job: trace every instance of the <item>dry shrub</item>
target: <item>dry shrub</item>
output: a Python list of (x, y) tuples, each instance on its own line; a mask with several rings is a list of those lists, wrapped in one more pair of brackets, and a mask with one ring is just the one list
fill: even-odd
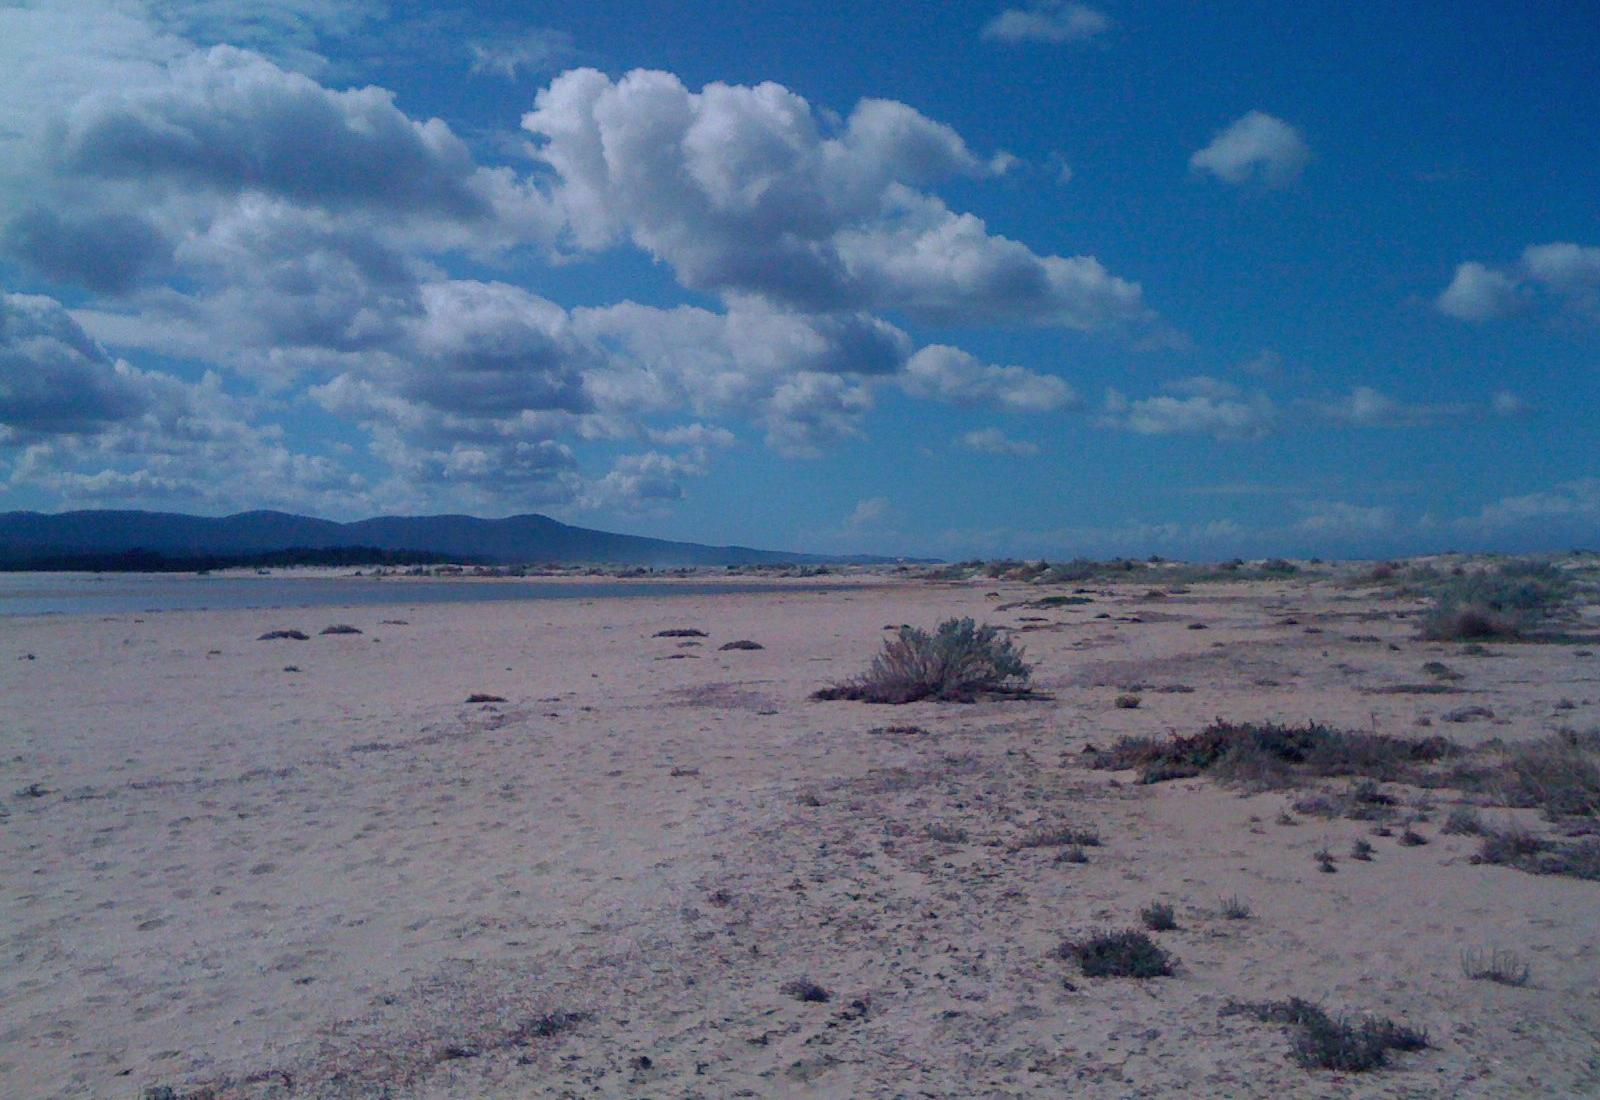
[(1146, 906), (1140, 910), (1140, 918), (1145, 928), (1151, 931), (1169, 931), (1178, 929), (1174, 907), (1168, 903), (1157, 902)]
[(1562, 842), (1538, 836), (1526, 829), (1514, 825), (1500, 830), (1487, 830), (1483, 833), (1479, 851), (1473, 858), (1473, 862), (1505, 866), (1533, 874), (1569, 877), (1590, 881), (1600, 881), (1600, 841), (1592, 838), (1573, 842)]
[(983, 696), (1025, 696), (1032, 667), (1024, 661), (1022, 650), (993, 626), (979, 626), (970, 618), (945, 620), (932, 633), (905, 625), (897, 630), (861, 677), (817, 691), (813, 698), (858, 700), (871, 703), (900, 704), (923, 700), (971, 702)]
[(1504, 773), (1507, 781), (1502, 794), (1507, 805), (1540, 808), (1551, 818), (1566, 816), (1593, 816), (1600, 812), (1600, 730), (1582, 734), (1572, 731), (1562, 731), (1537, 741), (1508, 749)]
[(1206, 774), (1224, 780), (1265, 787), (1287, 786), (1305, 777), (1362, 776), (1390, 782), (1412, 779), (1420, 766), (1459, 753), (1458, 747), (1443, 737), (1411, 739), (1357, 731), (1343, 731), (1317, 723), (1296, 727), (1273, 724), (1234, 723), (1218, 720), (1195, 735), (1161, 738), (1146, 736), (1124, 737), (1094, 758), (1095, 767), (1115, 770), (1140, 769), (1140, 782), (1151, 783)]
[(1463, 950), (1461, 956), (1462, 971), (1471, 980), (1484, 980), (1515, 987), (1525, 986), (1531, 978), (1531, 967), (1522, 957), (1511, 951), (1496, 949), (1488, 952), (1469, 950)]
[(1085, 977), (1126, 977), (1144, 979), (1171, 975), (1174, 959), (1143, 932), (1130, 929), (1119, 931), (1102, 931), (1078, 941), (1064, 941), (1058, 949), (1059, 957), (1078, 962)]
[(1422, 626), (1423, 639), (1451, 641), (1478, 641), (1490, 639), (1514, 639), (1568, 613), (1577, 594), (1571, 576), (1548, 562), (1512, 561), (1450, 578), (1432, 586), (1433, 605)]
[(1417, 1051), (1429, 1046), (1427, 1034), (1385, 1018), (1354, 1019), (1347, 1016), (1331, 1016), (1318, 1005), (1299, 998), (1282, 1001), (1251, 1003), (1230, 1002), (1222, 1010), (1223, 1015), (1247, 1015), (1262, 1022), (1284, 1025), (1293, 1029), (1292, 1052), (1295, 1061), (1307, 1069), (1323, 1069), (1341, 1072), (1365, 1072), (1387, 1065), (1390, 1050)]

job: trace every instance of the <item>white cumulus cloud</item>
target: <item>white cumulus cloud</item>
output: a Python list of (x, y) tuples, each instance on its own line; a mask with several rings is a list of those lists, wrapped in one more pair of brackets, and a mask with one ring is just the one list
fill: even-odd
[(1191, 169), (1207, 172), (1228, 183), (1241, 185), (1256, 179), (1270, 187), (1284, 187), (1298, 179), (1311, 156), (1310, 148), (1298, 130), (1287, 122), (1255, 109), (1241, 117), (1217, 134), (1207, 146), (1193, 154), (1190, 160)]
[(961, 436), (960, 441), (965, 448), (985, 453), (1015, 457), (1027, 457), (1039, 454), (1039, 447), (1034, 443), (1024, 440), (1013, 439), (997, 428), (971, 430)]
[(1458, 265), (1450, 283), (1438, 296), (1435, 303), (1440, 312), (1460, 320), (1476, 322), (1500, 318), (1513, 313), (1520, 305), (1517, 281), (1503, 272), (1495, 270), (1475, 261), (1467, 261)]
[(1042, 0), (1026, 7), (1005, 9), (984, 25), (982, 35), (984, 39), (1012, 44), (1029, 42), (1055, 44), (1088, 40), (1098, 36), (1110, 28), (1111, 20), (1103, 13), (1086, 5), (1068, 0)]
[(522, 123), (537, 142), (537, 155), (557, 177), (553, 191), (575, 246), (596, 251), (625, 238), (670, 265), (683, 285), (729, 296), (755, 296), (803, 310), (893, 309), (941, 321), (972, 323), (1012, 322), (1094, 330), (1142, 320), (1148, 315), (1138, 285), (1113, 276), (1093, 257), (1040, 256), (1017, 241), (989, 233), (981, 219), (952, 211), (921, 187), (954, 176), (989, 176), (1006, 168), (1006, 158), (980, 158), (953, 130), (896, 101), (863, 99), (840, 125), (830, 125), (805, 99), (774, 83), (751, 87), (713, 83), (693, 93), (672, 73), (639, 70), (616, 81), (592, 69), (565, 72), (544, 89)]
[(1526, 246), (1518, 262), (1500, 269), (1472, 260), (1458, 265), (1450, 283), (1435, 300), (1436, 308), (1444, 314), (1467, 322), (1482, 322), (1504, 318), (1535, 302), (1554, 303), (1582, 322), (1600, 322), (1600, 247), (1578, 245), (1568, 241)]
[(1244, 394), (1229, 384), (1202, 376), (1169, 384), (1169, 393), (1131, 400), (1114, 389), (1108, 391), (1100, 421), (1103, 426), (1143, 435), (1205, 435), (1224, 440), (1244, 440), (1264, 438), (1276, 429), (1279, 417), (1276, 405), (1265, 393)]
[(1021, 412), (1048, 412), (1075, 404), (1076, 396), (1070, 386), (1059, 378), (1015, 366), (987, 365), (969, 353), (947, 345), (931, 345), (918, 351), (907, 361), (901, 385), (912, 396), (940, 400), (958, 405), (983, 406)]

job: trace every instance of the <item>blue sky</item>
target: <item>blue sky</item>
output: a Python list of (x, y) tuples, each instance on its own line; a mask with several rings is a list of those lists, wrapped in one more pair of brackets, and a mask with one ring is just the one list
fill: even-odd
[(1372, 556), (1443, 549), (1559, 549), (1600, 543), (1600, 22), (1591, 3), (1354, 5), (621, 3), (433, 5), (322, 0), (71, 0), (0, 7), (0, 508), (144, 507), (215, 513), (270, 506), (346, 519), (381, 512), (548, 513), (574, 523), (699, 541), (945, 556)]

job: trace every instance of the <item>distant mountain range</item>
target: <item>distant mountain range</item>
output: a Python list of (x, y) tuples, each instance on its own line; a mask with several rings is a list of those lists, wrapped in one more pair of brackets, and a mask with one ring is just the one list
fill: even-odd
[(138, 552), (170, 558), (243, 558), (292, 550), (369, 549), (494, 564), (549, 563), (607, 563), (649, 566), (714, 566), (767, 564), (882, 563), (897, 559), (867, 556), (829, 556), (771, 551), (738, 546), (713, 546), (612, 533), (567, 525), (537, 513), (488, 520), (464, 515), (383, 516), (347, 523), (272, 511), (253, 511), (222, 517), (126, 510), (91, 510), (49, 514), (34, 512), (0, 513), (0, 569), (36, 568), (45, 563), (64, 569), (74, 562)]

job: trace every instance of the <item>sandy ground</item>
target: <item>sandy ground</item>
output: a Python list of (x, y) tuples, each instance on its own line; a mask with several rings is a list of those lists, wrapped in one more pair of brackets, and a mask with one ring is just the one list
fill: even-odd
[[(1200, 588), (1166, 600), (1098, 587), (1091, 605), (1043, 611), (996, 606), (1044, 594), (1021, 585), (887, 585), (818, 593), (0, 620), (0, 1095), (10, 1098), (697, 1096), (1479, 1097), (1600, 1095), (1600, 884), (1468, 863), (1477, 842), (1439, 830), (1449, 793), (1428, 814), (1422, 847), (1375, 837), (1376, 859), (1318, 874), (1311, 852), (1369, 835), (1365, 823), (1281, 814), (1298, 792), (1242, 795), (1201, 779), (1147, 786), (1085, 766), (1084, 747), (1129, 732), (1193, 732), (1216, 716), (1512, 740), (1600, 724), (1600, 659), (1581, 646), (1494, 646), (1487, 657), (1418, 641), (1397, 606), (1291, 581)], [(824, 682), (860, 671), (891, 624), (931, 625), (952, 614), (1018, 627), (1048, 700), (878, 707), (808, 698)], [(1426, 1027), (1433, 1046), (1367, 1075), (1310, 1072), (1291, 1062), (1284, 1029), (1218, 1012), (1226, 1002), (1293, 996)], [(1181, 927), (1158, 938), (1181, 961), (1175, 976), (1149, 981), (1087, 979), (1053, 953), (1063, 936), (1137, 924), (1140, 906), (1170, 901)], [(1514, 948), (1532, 963), (1533, 982), (1518, 989), (1464, 977), (1461, 950)], [(1096, 830), (1085, 864), (1018, 843), (1043, 825)], [(1438, 658), (1465, 673), (1456, 695), (1379, 694)], [(800, 978), (831, 991), (828, 1003), (801, 1002), (781, 989)], [(652, 634), (688, 626), (709, 634), (698, 646)], [(1248, 902), (1251, 918), (1229, 921), (1218, 910), (1230, 895)], [(1484, 706), (1494, 717), (1444, 724), (1445, 711)], [(257, 641), (275, 627), (299, 627), (310, 641)], [(1145, 684), (1137, 710), (1112, 705), (1130, 683)], [(762, 642), (761, 651), (719, 651), (735, 638)], [(505, 697), (501, 704), (464, 704), (477, 691)], [(339, 621), (362, 634), (317, 635)]]

